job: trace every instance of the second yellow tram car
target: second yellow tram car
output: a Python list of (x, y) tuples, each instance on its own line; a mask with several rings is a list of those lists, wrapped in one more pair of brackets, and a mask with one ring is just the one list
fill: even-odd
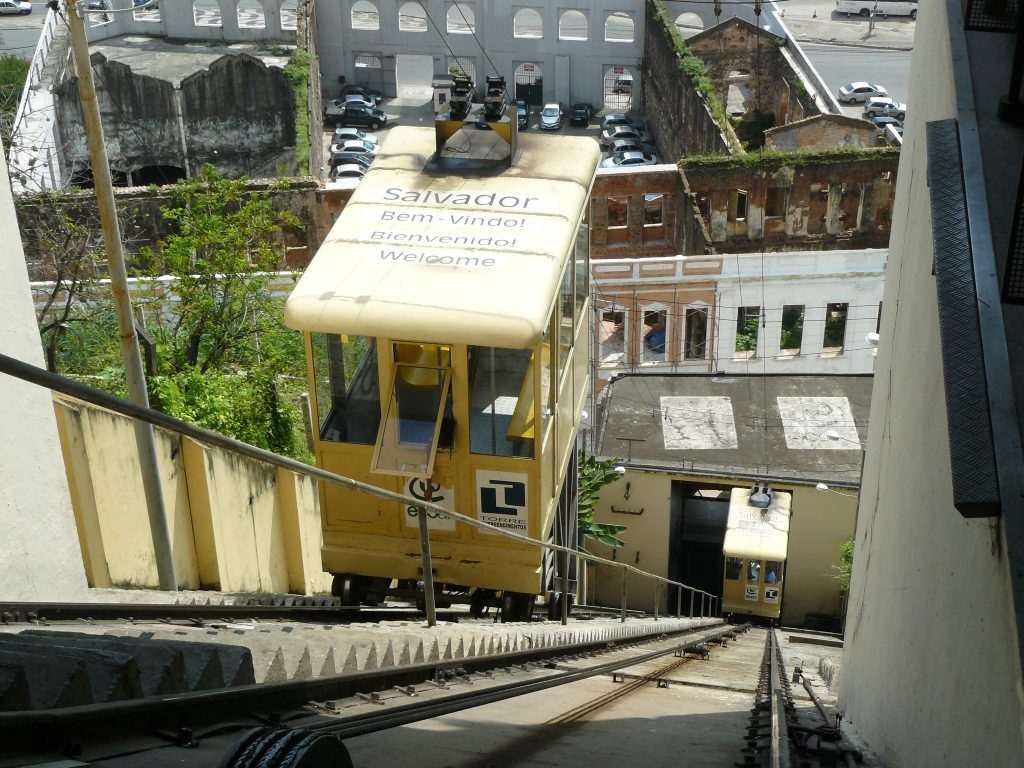
[[(577, 427), (588, 386), (589, 200), (600, 153), (592, 137), (521, 136), (512, 164), (436, 156), (435, 132), (429, 128), (395, 127), (287, 302), (286, 323), (305, 332), (318, 462), (324, 469), (443, 506), (529, 537), (573, 545), (575, 537)], [(324, 569), (335, 574), (335, 593), (352, 602), (394, 579), (410, 582), (422, 578), (416, 509), (336, 486), (320, 484)], [(474, 589), (476, 598), (499, 600), (506, 619), (528, 619), (536, 595), (551, 589), (553, 560), (536, 548), (442, 517), (429, 518), (435, 582)]]
[(756, 486), (752, 488), (732, 488), (723, 551), (725, 559), (722, 605), (723, 614), (764, 618), (776, 621), (780, 615), (784, 588), (791, 505), (791, 493), (772, 491), (766, 487)]

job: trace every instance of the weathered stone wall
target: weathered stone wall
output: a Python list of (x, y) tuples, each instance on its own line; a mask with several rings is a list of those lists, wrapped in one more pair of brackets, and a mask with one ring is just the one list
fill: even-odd
[[(676, 167), (659, 166), (651, 168), (635, 168), (627, 170), (599, 170), (591, 193), (591, 259), (650, 258), (683, 255), (702, 255), (715, 252), (699, 214), (694, 206), (683, 178)], [(623, 228), (608, 228), (609, 197), (627, 200), (627, 225)], [(664, 195), (663, 224), (653, 225), (645, 220), (644, 207), (649, 195)]]
[[(696, 35), (687, 43), (704, 62), (707, 74), (715, 84), (716, 92), (724, 104), (728, 104), (730, 86), (741, 86), (749, 90), (745, 108), (738, 116), (752, 123), (752, 129), (759, 133), (766, 127), (781, 125), (818, 114), (819, 110), (802, 86), (798, 88), (793, 85), (801, 80), (781, 51), (786, 40), (737, 18), (733, 18), (719, 26)], [(742, 137), (745, 132), (740, 128), (736, 130)], [(751, 145), (760, 146), (759, 138)], [(735, 115), (730, 105), (726, 110)]]
[(643, 102), (651, 130), (664, 157), (674, 159), (693, 154), (718, 153), (730, 153), (729, 143), (709, 110), (704, 98), (695, 88), (691, 80), (679, 70), (679, 58), (673, 46), (673, 32), (679, 36), (670, 19), (666, 23), (661, 2), (646, 0), (646, 14), (644, 48)]
[[(281, 239), (286, 251), (281, 268), (299, 268), (307, 265), (351, 195), (351, 190), (325, 190), (313, 179), (295, 179), (287, 189), (274, 189), (270, 195), (277, 209), (290, 211), (298, 220), (298, 225), (281, 232)], [(50, 226), (54, 229), (65, 226), (57, 222), (60, 216), (67, 216), (76, 224), (95, 232), (95, 240), (99, 240), (99, 224), (95, 198), (91, 191), (62, 192), (58, 197), (23, 196), (15, 201), (31, 281), (48, 280), (53, 278), (48, 254), (39, 251), (39, 240), (30, 233), (32, 229)], [(168, 186), (154, 190), (144, 187), (115, 189), (116, 204), (120, 215), (128, 259), (145, 247), (153, 247), (172, 232), (173, 223), (163, 220), (161, 208), (169, 203)], [(269, 189), (268, 181), (250, 181), (250, 188), (260, 190)]]
[(893, 195), (899, 156), (897, 150), (882, 148), (852, 152), (831, 151), (794, 153), (790, 156), (764, 156), (754, 163), (748, 159), (698, 158), (679, 164), (709, 226), (709, 234), (718, 252), (745, 252), (762, 249), (782, 250), (887, 248), (890, 232)]
[[(191, 172), (211, 161), (226, 175), (247, 175), (264, 166), (284, 165), (291, 171), (291, 150), (295, 145), (295, 96), (280, 67), (269, 67), (249, 54), (224, 55), (209, 67), (182, 80), (179, 92), (171, 81), (137, 74), (127, 65), (93, 53), (98, 99), (111, 169), (127, 174), (150, 166), (170, 166)], [(82, 120), (77, 78), (70, 78), (54, 88), (56, 107), (67, 170), (86, 169), (90, 164)]]
[(833, 147), (843, 147), (868, 148), (878, 146), (877, 131), (873, 124), (868, 121), (834, 115), (819, 115), (808, 119), (771, 129), (765, 133), (765, 143), (768, 148), (786, 151), (795, 151), (805, 149), (823, 149)]

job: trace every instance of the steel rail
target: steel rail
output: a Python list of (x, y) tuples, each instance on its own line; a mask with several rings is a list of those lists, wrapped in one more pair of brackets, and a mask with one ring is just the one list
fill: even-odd
[(472, 708), (556, 687), (603, 674), (609, 674), (622, 668), (644, 663), (679, 651), (695, 642), (703, 642), (721, 633), (714, 631), (705, 631), (697, 638), (688, 638), (686, 642), (675, 644), (668, 648), (579, 670), (561, 672), (539, 680), (521, 681), (499, 685), (485, 690), (463, 692), (441, 700), (412, 703), (397, 707), (386, 713), (367, 713), (346, 718), (340, 721), (323, 723), (304, 727), (305, 730), (317, 730), (334, 735), (343, 740), (446, 715)]
[(51, 710), (0, 712), (1, 742), (40, 743), (40, 739), (52, 735), (94, 737), (107, 729), (118, 734), (140, 729), (193, 727), (199, 722), (220, 722), (238, 714), (261, 710), (278, 710), (304, 706), (312, 702), (344, 698), (360, 693), (416, 684), (434, 678), (439, 671), (481, 672), (569, 656), (613, 650), (676, 635), (686, 637), (684, 645), (692, 643), (694, 634), (708, 634), (709, 628), (705, 626), (666, 632), (661, 628), (647, 634), (614, 640), (591, 641), (499, 654), (392, 667), (381, 670), (333, 675), (310, 679), (248, 685), (183, 694), (168, 695)]
[(287, 604), (280, 599), (253, 605), (235, 604), (199, 604), (71, 603), (24, 603), (0, 602), (0, 624), (35, 624), (53, 622), (71, 622), (117, 620), (136, 621), (215, 621), (219, 619), (253, 619), (262, 620), (348, 623), (352, 621), (377, 621), (421, 615), (418, 609), (411, 607), (377, 608), (335, 604), (325, 598), (296, 598), (295, 604)]

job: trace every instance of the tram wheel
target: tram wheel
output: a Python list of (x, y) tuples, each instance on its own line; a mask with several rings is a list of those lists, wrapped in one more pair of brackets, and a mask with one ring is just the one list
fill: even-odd
[(475, 589), (472, 594), (470, 600), (470, 614), (472, 618), (482, 618), (489, 610), (495, 595), (494, 590), (484, 589)]
[(224, 756), (219, 764), (219, 768), (306, 768), (353, 768), (353, 763), (343, 743), (335, 737), (322, 733), (280, 728), (265, 727), (252, 730), (239, 739)]
[(502, 596), (500, 606), (502, 622), (523, 621), (529, 621), (532, 616), (535, 599), (534, 594), (511, 592), (505, 591)]
[[(561, 619), (561, 601), (563, 597), (563, 593), (553, 593), (553, 594), (547, 605), (548, 615), (548, 619), (552, 621), (557, 621)], [(568, 608), (567, 615), (571, 615), (574, 602), (574, 595), (568, 594)]]
[(363, 585), (360, 577), (350, 574), (341, 573), (343, 574), (335, 574), (333, 578), (331, 591), (333, 595), (339, 598), (343, 605), (350, 606), (360, 606), (363, 596)]

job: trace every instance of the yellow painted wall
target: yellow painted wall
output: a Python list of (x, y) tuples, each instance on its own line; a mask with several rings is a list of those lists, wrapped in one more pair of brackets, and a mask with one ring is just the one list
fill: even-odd
[[(313, 480), (157, 429), (156, 439), (165, 505), (168, 513), (178, 587), (191, 589), (206, 588), (228, 591), (260, 591), (311, 594), (329, 591), (331, 578), (320, 566), (321, 531), (318, 494)], [(132, 419), (69, 398), (55, 397), (55, 409), (85, 568), (90, 587), (159, 588)]]
[[(784, 625), (802, 626), (808, 613), (840, 615), (841, 602), (833, 565), (838, 563), (840, 546), (853, 537), (856, 520), (857, 492), (852, 490), (821, 492), (809, 486), (773, 484), (773, 488), (793, 493), (792, 513), (782, 618)], [(615, 559), (658, 575), (668, 576), (671, 490), (673, 480), (698, 484), (748, 486), (750, 482), (628, 469), (623, 478), (603, 489), (595, 514), (596, 521), (628, 526), (621, 536), (627, 544), (615, 552)], [(621, 596), (621, 570), (600, 565), (591, 567), (591, 598), (601, 604), (619, 607)], [(654, 587), (652, 580), (630, 574), (627, 580), (627, 603), (630, 608), (652, 610), (654, 606)], [(612, 557), (610, 548), (588, 544), (589, 549), (604, 557)], [(625, 482), (630, 484), (629, 500), (624, 498)], [(661, 609), (666, 609), (662, 596)]]

